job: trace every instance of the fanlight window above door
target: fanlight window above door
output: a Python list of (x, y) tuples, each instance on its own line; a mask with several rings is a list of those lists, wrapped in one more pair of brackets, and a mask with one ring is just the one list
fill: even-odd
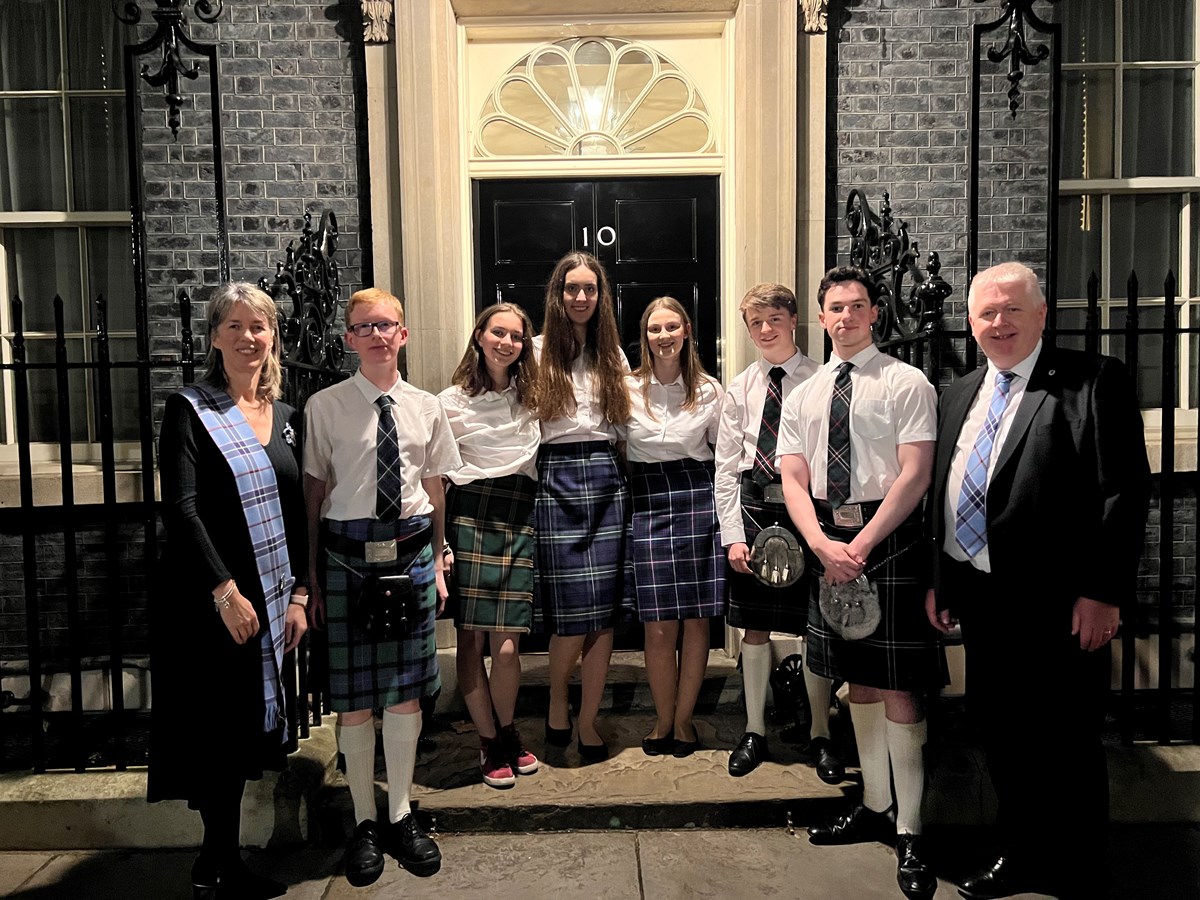
[(699, 154), (716, 152), (716, 138), (709, 112), (696, 86), (678, 67), (648, 45), (611, 38), (568, 39), (536, 47), (503, 75), (485, 100), (475, 130), (476, 157), (576, 156), (646, 154)]

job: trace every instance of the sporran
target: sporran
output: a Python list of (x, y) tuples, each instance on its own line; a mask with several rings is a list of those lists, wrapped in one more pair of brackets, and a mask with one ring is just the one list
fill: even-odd
[(882, 615), (877, 587), (869, 582), (865, 574), (847, 583), (832, 585), (821, 578), (819, 592), (819, 607), (823, 617), (833, 631), (845, 640), (859, 640), (873, 634), (881, 623)]

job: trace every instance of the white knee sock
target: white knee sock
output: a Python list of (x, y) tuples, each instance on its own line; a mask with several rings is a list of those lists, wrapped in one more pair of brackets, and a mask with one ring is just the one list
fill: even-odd
[(830, 738), (829, 717), (832, 681), (813, 672), (808, 665), (809, 644), (806, 639), (803, 644), (804, 678), (807, 697), (811, 713), (811, 721), (810, 738)]
[(885, 712), (883, 703), (856, 703), (852, 701), (849, 703), (864, 785), (863, 803), (869, 809), (876, 812), (885, 812), (892, 806), (892, 794)]
[(410, 793), (414, 772), (422, 721), (420, 712), (410, 713), (395, 713), (385, 710), (383, 717), (383, 741), (388, 783), (389, 821), (394, 824), (410, 811)]
[(744, 689), (747, 717), (746, 731), (766, 737), (765, 714), (766, 699), (771, 669), (771, 646), (768, 642), (758, 645), (743, 643), (741, 647)]
[(898, 833), (920, 834), (922, 830), (921, 808), (924, 790), (924, 771), (923, 748), (927, 738), (927, 722), (923, 720), (914, 724), (904, 724), (886, 721), (886, 741), (890, 758), (896, 798), (896, 824)]
[(335, 730), (339, 750), (345, 758), (346, 778), (354, 805), (356, 823), (376, 819), (377, 813), (375, 801), (375, 726), (373, 718), (365, 722), (349, 726), (338, 724)]

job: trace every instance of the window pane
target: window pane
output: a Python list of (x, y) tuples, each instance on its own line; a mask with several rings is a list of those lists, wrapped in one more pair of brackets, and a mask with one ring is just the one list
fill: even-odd
[(1062, 197), (1059, 201), (1058, 297), (1062, 300), (1087, 299), (1087, 282), (1093, 272), (1099, 276), (1101, 272), (1101, 199), (1096, 197), (1085, 195)]
[(124, 120), (124, 100), (116, 98), (74, 97), (69, 100), (71, 122), (75, 209), (83, 211), (108, 211), (129, 209), (127, 159)]
[(1194, 0), (1138, 0), (1132, 4), (1127, 0), (1124, 27), (1124, 60), (1129, 61), (1170, 60), (1194, 60), (1193, 42)]
[(1080, 62), (1113, 61), (1115, 42), (1115, 3), (1111, 0), (1082, 0), (1082, 2), (1061, 3), (1048, 9), (1045, 18), (1049, 21), (1063, 22), (1063, 36), (1066, 62)]
[[(1067, 307), (1059, 306), (1056, 311), (1057, 327), (1058, 331), (1081, 330), (1085, 328), (1087, 311), (1086, 307)], [(1057, 334), (1055, 342), (1056, 346), (1083, 351), (1085, 348), (1085, 339), (1083, 335), (1067, 335)]]
[(1126, 71), (1124, 75), (1124, 112), (1122, 177), (1151, 176), (1186, 176), (1193, 174), (1193, 98), (1194, 76), (1192, 70), (1172, 69)]
[(60, 90), (61, 63), (58, 12), (58, 0), (23, 0), (16, 2), (0, 2), (0, 91)]
[(96, 324), (96, 298), (102, 293), (108, 302), (108, 328), (110, 332), (133, 331), (136, 326), (134, 303), (131, 234), (130, 228), (97, 228), (88, 230), (86, 234), (88, 254), (88, 289), (89, 327), (94, 328)]
[[(1189, 408), (1197, 408), (1200, 404), (1200, 364), (1197, 363), (1200, 359), (1200, 335), (1189, 335), (1191, 364), (1189, 368)], [(1200, 328), (1200, 306), (1190, 305), (1189, 321), (1191, 328)]]
[(1111, 197), (1110, 277), (1113, 295), (1123, 298), (1130, 271), (1137, 271), (1141, 297), (1161, 297), (1163, 282), (1169, 269), (1179, 273), (1179, 225), (1182, 195), (1120, 195)]
[(1191, 238), (1191, 267), (1190, 296), (1194, 298), (1200, 297), (1200, 194), (1195, 193), (1190, 196), (1192, 233)]
[(20, 296), (24, 305), (24, 330), (54, 332), (53, 300), (56, 294), (63, 298), (66, 331), (79, 331), (82, 327), (78, 233), (77, 229), (10, 229), (4, 234), (9, 278), (7, 303), (15, 293)]
[(61, 101), (57, 99), (33, 98), (0, 101), (0, 161), (0, 211), (66, 210), (66, 186)]
[[(29, 371), (30, 419), (31, 437), (34, 442), (58, 441), (59, 394), (56, 371), (52, 369)], [(68, 372), (68, 398), (70, 405), (71, 437), (73, 441), (87, 441), (86, 379), (84, 370), (79, 369)], [(28, 363), (55, 363), (54, 341), (49, 339), (30, 339), (25, 342)], [(82, 341), (67, 341), (67, 357), (69, 362), (82, 362)]]
[[(111, 371), (110, 382), (114, 438), (118, 441), (133, 441), (139, 439), (137, 370), (133, 368), (115, 368)], [(109, 346), (110, 358), (113, 362), (134, 360), (136, 356), (136, 342), (134, 338), (112, 339)], [(92, 374), (94, 403), (95, 438), (99, 440), (101, 413), (100, 373), (98, 369)], [(98, 341), (92, 340), (92, 359), (98, 359), (96, 348)]]
[(1113, 138), (1114, 76), (1111, 70), (1074, 70), (1064, 72), (1062, 178), (1113, 178)]
[[(1163, 406), (1162, 378), (1163, 358), (1163, 339), (1161, 334), (1151, 334), (1138, 337), (1138, 356), (1135, 375), (1140, 406), (1143, 410)], [(1164, 306), (1139, 306), (1138, 317), (1139, 329), (1162, 329)], [(1112, 354), (1128, 363), (1126, 337), (1114, 334), (1110, 343)], [(1122, 305), (1111, 309), (1110, 315), (1112, 328), (1124, 328), (1127, 320), (1127, 309)], [(1179, 366), (1178, 342), (1176, 342), (1175, 365)]]
[(135, 42), (132, 28), (120, 22), (112, 12), (111, 4), (106, 0), (94, 1), (90, 3), (74, 2), (68, 4), (67, 13), (68, 75), (71, 89), (106, 90), (124, 89), (124, 74), (123, 45)]

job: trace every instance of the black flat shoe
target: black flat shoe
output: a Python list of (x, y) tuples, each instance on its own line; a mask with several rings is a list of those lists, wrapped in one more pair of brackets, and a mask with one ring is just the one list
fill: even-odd
[(651, 757), (672, 754), (676, 748), (676, 741), (672, 734), (660, 738), (643, 737), (641, 744), (644, 754)]
[(572, 728), (569, 711), (568, 714), (568, 726), (564, 729), (553, 728), (550, 724), (549, 713), (547, 712), (545, 723), (545, 740), (548, 745), (560, 747), (566, 747), (571, 744)]
[(693, 725), (692, 731), (693, 735), (693, 740), (682, 740), (676, 739), (672, 753), (675, 758), (685, 758), (691, 755), (697, 750), (701, 748), (698, 732)]
[(598, 763), (609, 759), (609, 749), (606, 743), (602, 742), (598, 745), (591, 745), (583, 743), (581, 738), (577, 742), (578, 751), (582, 761), (586, 764)]

